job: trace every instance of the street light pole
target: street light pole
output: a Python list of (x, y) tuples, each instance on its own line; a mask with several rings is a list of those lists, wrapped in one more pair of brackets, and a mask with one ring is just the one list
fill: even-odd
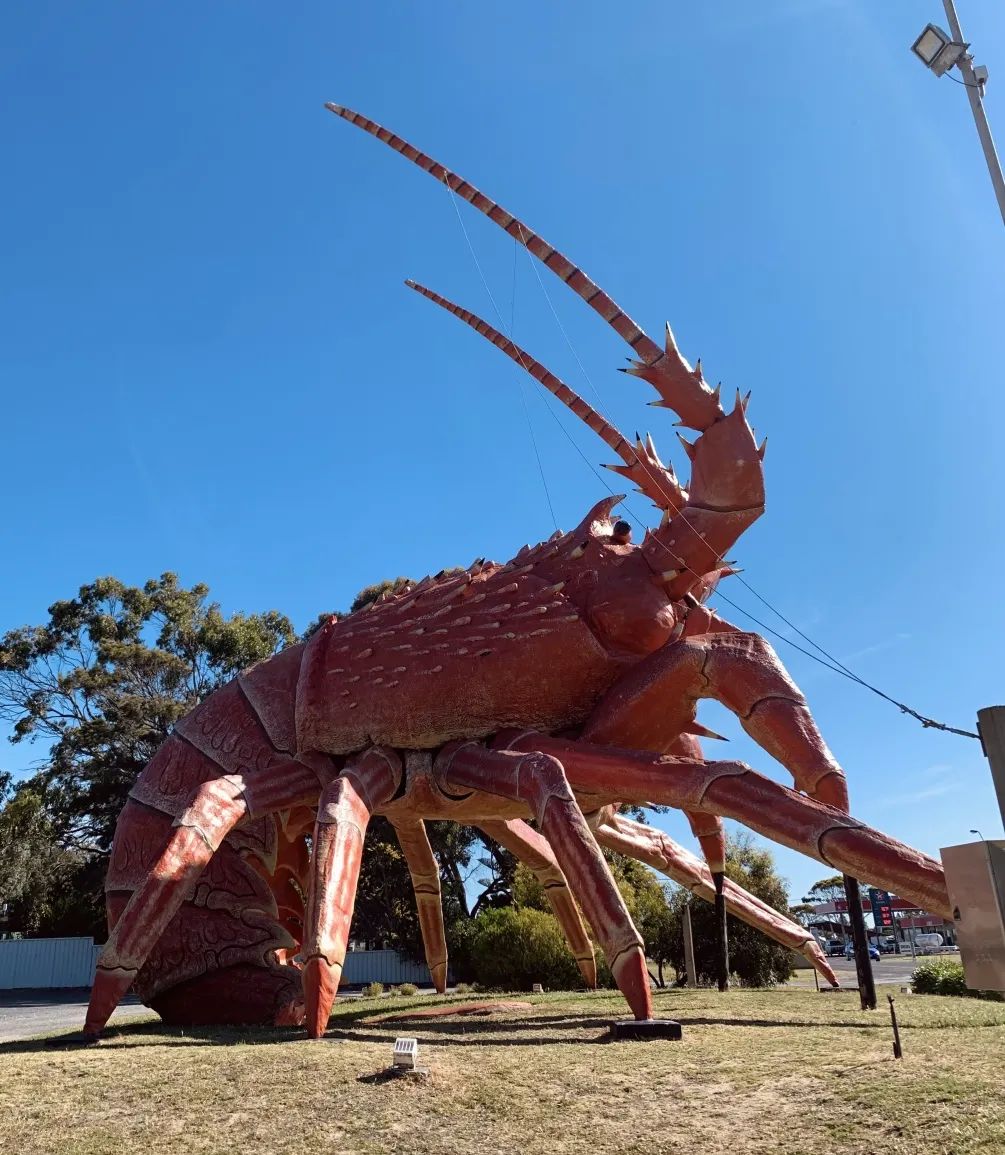
[[(1002, 218), (1005, 224), (1005, 180), (983, 105), (984, 80), (980, 79), (975, 71), (972, 57), (969, 52), (963, 52), (956, 64), (962, 73), (967, 89), (967, 94)], [(953, 40), (965, 44), (964, 38), (953, 0), (943, 0), (945, 10)]]

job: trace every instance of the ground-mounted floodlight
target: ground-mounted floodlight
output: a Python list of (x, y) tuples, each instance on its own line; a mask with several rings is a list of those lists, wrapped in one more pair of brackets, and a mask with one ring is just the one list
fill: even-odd
[(942, 76), (958, 63), (961, 57), (969, 47), (968, 43), (955, 40), (946, 32), (933, 23), (929, 23), (918, 37), (912, 46), (912, 52), (937, 76)]
[(417, 1066), (418, 1042), (416, 1038), (401, 1037), (395, 1040), (393, 1050), (393, 1066), (397, 1069), (408, 1071), (415, 1070)]

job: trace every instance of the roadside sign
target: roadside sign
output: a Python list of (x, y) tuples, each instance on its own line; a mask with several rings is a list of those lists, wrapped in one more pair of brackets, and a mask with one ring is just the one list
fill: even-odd
[(892, 905), (892, 897), (889, 892), (870, 887), (869, 893), (870, 901), (876, 929), (885, 928), (892, 928), (895, 924)]

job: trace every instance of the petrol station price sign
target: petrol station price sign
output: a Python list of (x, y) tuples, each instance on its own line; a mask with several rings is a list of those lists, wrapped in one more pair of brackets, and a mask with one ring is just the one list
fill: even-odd
[(889, 892), (870, 887), (869, 894), (874, 921), (876, 929), (885, 928), (892, 928), (895, 924), (892, 906), (892, 897)]

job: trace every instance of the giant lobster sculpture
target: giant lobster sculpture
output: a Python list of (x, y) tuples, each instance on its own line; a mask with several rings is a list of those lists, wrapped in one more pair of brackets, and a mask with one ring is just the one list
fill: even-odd
[[(844, 774), (825, 744), (802, 696), (765, 639), (731, 625), (705, 604), (718, 581), (730, 572), (726, 553), (764, 509), (762, 461), (739, 394), (731, 410), (679, 353), (669, 328), (661, 348), (580, 268), (468, 182), (386, 129), (348, 109), (327, 105), (337, 116), (375, 136), (486, 214), (571, 288), (627, 342), (636, 357), (630, 368), (698, 439), (683, 442), (693, 470), (686, 489), (649, 442), (630, 441), (531, 356), (480, 319), (418, 284), (409, 285), (487, 337), (588, 424), (621, 459), (615, 467), (662, 511), (659, 524), (633, 545), (627, 523), (611, 518), (619, 497), (600, 500), (573, 531), (523, 549), (505, 565), (479, 560), (463, 572), (426, 578), (343, 620), (332, 619), (307, 640), (246, 671), (182, 719), (136, 783), (117, 827), (106, 887), (111, 936), (100, 958), (84, 1031), (95, 1037), (130, 986), (168, 1021), (300, 1023), (315, 1037), (324, 1032), (344, 961), (365, 833), (371, 815), (386, 815), (397, 831), (412, 874), (431, 974), (441, 991), (447, 978), (437, 869), (422, 822), (439, 818), (482, 827), (541, 876), (586, 983), (595, 984), (594, 953), (581, 910), (636, 1018), (651, 1017), (650, 985), (641, 941), (599, 848), (609, 847), (641, 859), (709, 899), (718, 887), (733, 914), (805, 954), (832, 983), (835, 979), (810, 934), (723, 878), (724, 815), (836, 869), (910, 897), (931, 911), (950, 911), (940, 864), (851, 818)], [(735, 712), (746, 732), (793, 775), (793, 790), (737, 762), (703, 759), (695, 707), (711, 697)], [(685, 811), (705, 855), (704, 864), (654, 830), (618, 813), (624, 802), (671, 805)]]

